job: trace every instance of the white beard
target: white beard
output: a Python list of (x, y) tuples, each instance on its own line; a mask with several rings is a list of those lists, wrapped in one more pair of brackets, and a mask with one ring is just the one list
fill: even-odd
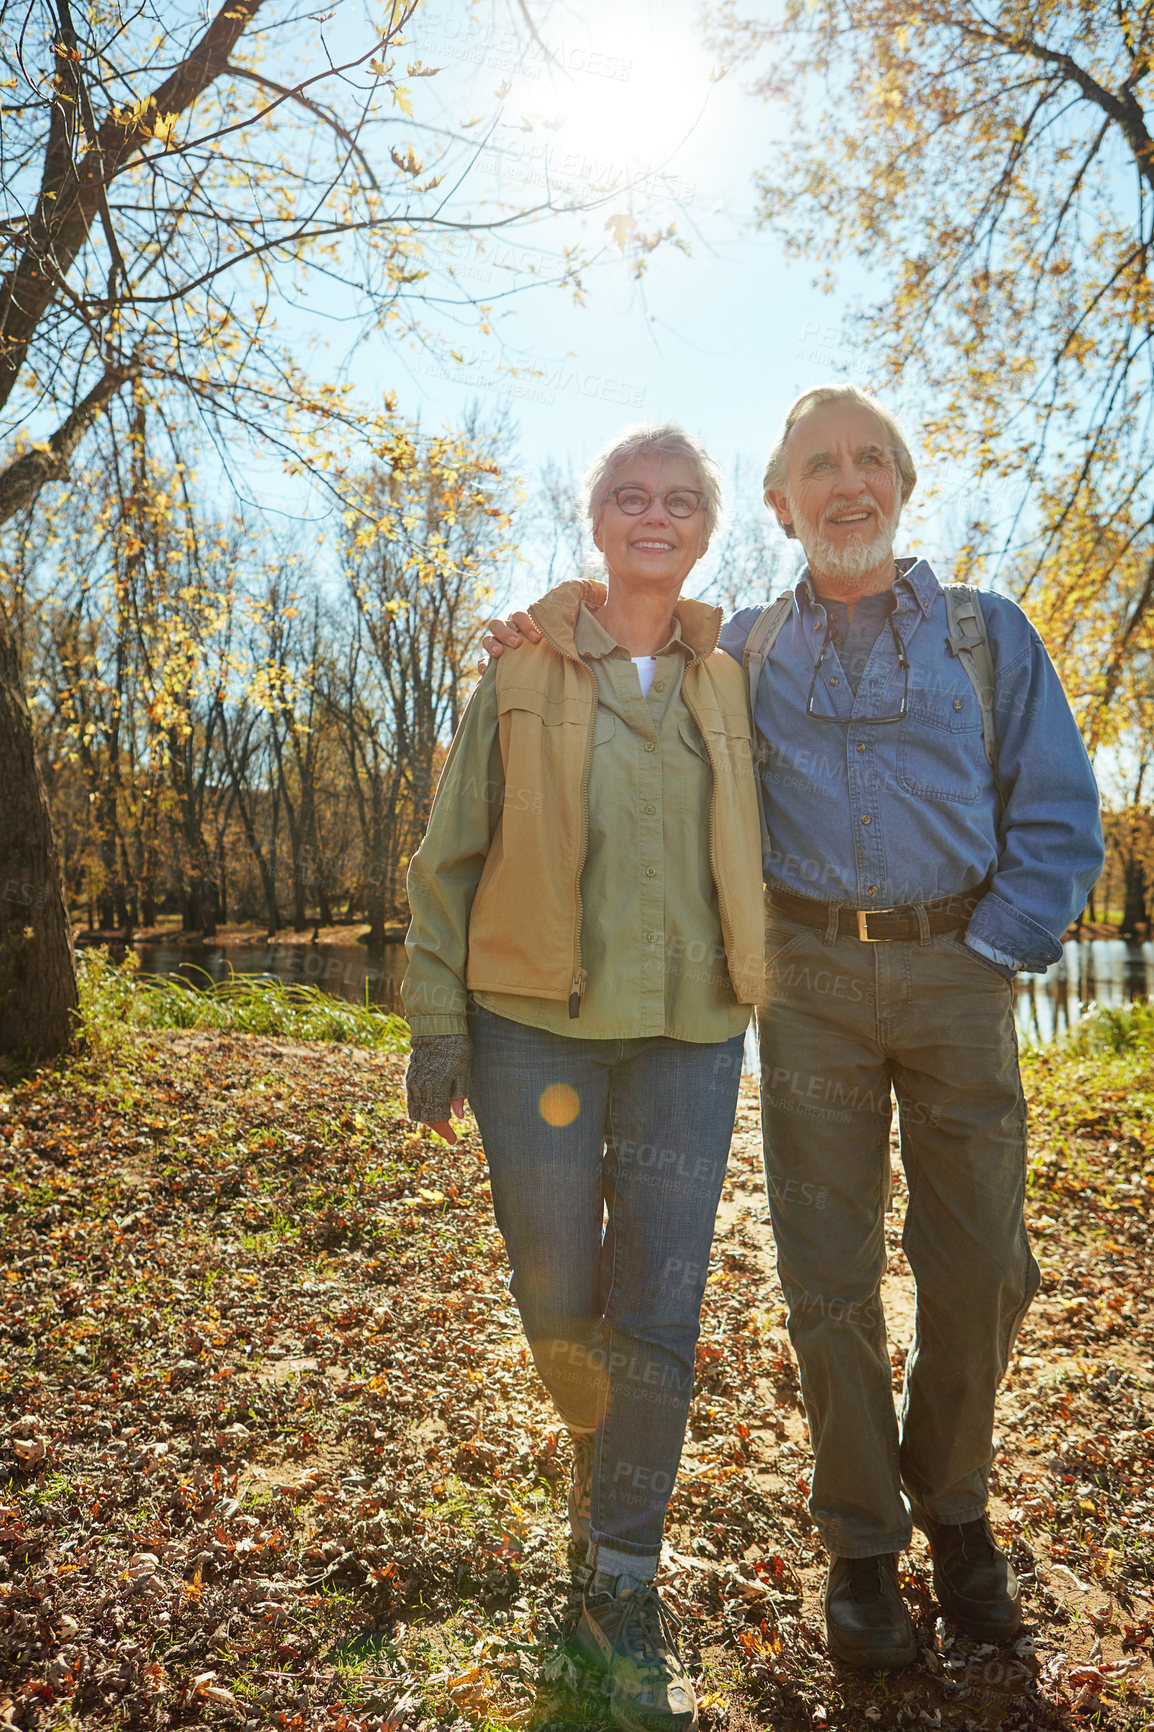
[(819, 526), (810, 523), (802, 514), (795, 500), (786, 494), (793, 523), (810, 567), (825, 578), (852, 586), (873, 569), (893, 559), (893, 548), (903, 503), (899, 497), (891, 514), (879, 520), (872, 536), (867, 541), (856, 538), (844, 546), (833, 543), (823, 534)]

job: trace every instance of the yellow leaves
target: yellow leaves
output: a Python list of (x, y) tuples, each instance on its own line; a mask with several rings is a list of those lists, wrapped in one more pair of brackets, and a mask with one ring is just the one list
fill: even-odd
[(408, 117), (412, 117), (414, 111), (411, 99), (411, 93), (406, 87), (398, 85), (393, 88), (393, 103)]
[(159, 113), (154, 95), (138, 98), (134, 104), (114, 107), (112, 120), (122, 127), (126, 134), (143, 139), (154, 138), (166, 145), (172, 138), (179, 116), (173, 112)]
[(492, 1674), (480, 1666), (474, 1665), (455, 1675), (451, 1675), (444, 1680), (447, 1693), (459, 1711), (482, 1715), (493, 1705), (497, 1694), (497, 1684)]
[(1078, 365), (1084, 365), (1095, 353), (1095, 344), (1091, 335), (1084, 330), (1071, 333), (1066, 340), (1063, 351), (1065, 357)]
[(414, 177), (420, 175), (423, 171), (423, 166), (416, 157), (411, 145), (406, 147), (404, 156), (394, 147), (390, 147), (390, 156), (395, 165), (404, 173)]
[(621, 213), (610, 217), (603, 226), (613, 234), (613, 240), (623, 255), (626, 251), (629, 240), (636, 231), (636, 224), (631, 215)]

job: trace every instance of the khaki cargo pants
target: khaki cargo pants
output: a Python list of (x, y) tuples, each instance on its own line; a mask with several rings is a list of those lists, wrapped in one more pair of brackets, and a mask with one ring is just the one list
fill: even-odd
[[(899, 1551), (909, 1542), (912, 1517), (959, 1523), (980, 1517), (986, 1504), (996, 1394), (1015, 1336), (1040, 1280), (1023, 1223), (1026, 1135), (1011, 986), (994, 967), (964, 948), (960, 930), (918, 942), (865, 942), (770, 915), (771, 1001), (759, 1017), (763, 1137), (770, 1211), (814, 1454), (811, 1512), (830, 1553), (851, 1557)], [(902, 1158), (910, 1190), (903, 1243), (917, 1286), (916, 1330), (896, 1414), (880, 1283), (886, 1267), (884, 1220), (890, 1193), (891, 1086), (898, 1102)]]

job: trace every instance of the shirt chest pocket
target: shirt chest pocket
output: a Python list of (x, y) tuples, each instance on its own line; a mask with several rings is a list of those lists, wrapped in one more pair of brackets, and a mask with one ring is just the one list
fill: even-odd
[(975, 804), (990, 787), (991, 775), (985, 754), (979, 705), (972, 688), (966, 680), (963, 687), (910, 693), (906, 717), (900, 725), (897, 778), (904, 793), (966, 805)]
[(616, 722), (613, 713), (602, 706), (598, 708), (595, 724), (594, 739), (594, 748), (606, 745), (613, 739), (616, 729)]

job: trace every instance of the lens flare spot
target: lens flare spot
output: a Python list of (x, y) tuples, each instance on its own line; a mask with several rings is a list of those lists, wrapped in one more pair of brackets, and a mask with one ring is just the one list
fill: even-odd
[(541, 1115), (545, 1122), (554, 1128), (564, 1128), (573, 1122), (579, 1114), (580, 1104), (578, 1094), (570, 1085), (554, 1084), (546, 1088), (541, 1095), (539, 1105)]

